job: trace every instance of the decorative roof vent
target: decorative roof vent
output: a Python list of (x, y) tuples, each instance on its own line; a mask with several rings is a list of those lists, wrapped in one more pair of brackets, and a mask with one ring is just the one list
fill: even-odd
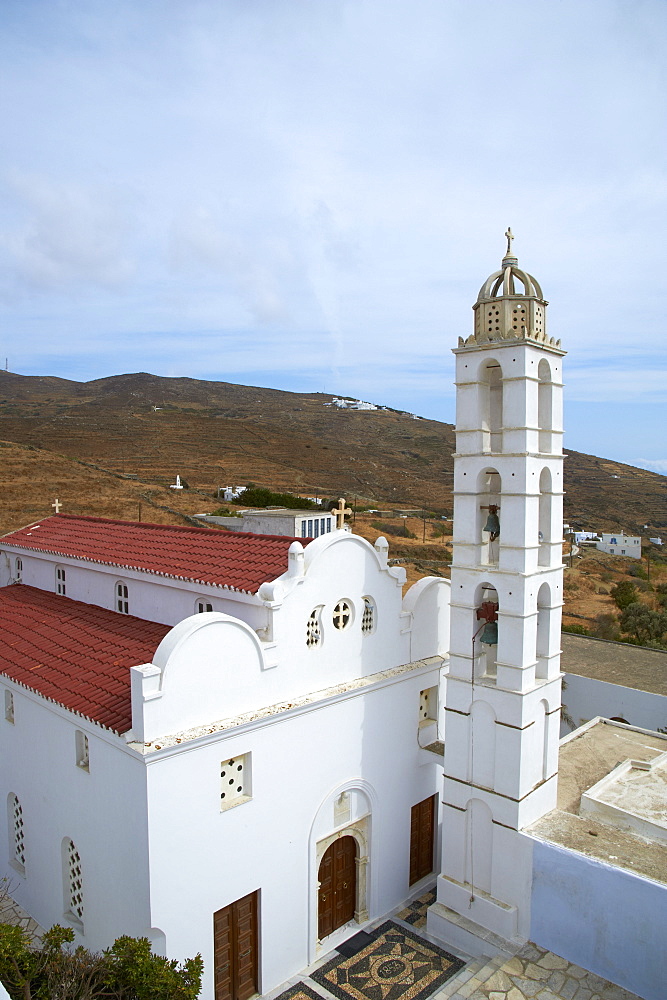
[(560, 341), (546, 336), (546, 308), (548, 304), (536, 279), (518, 266), (518, 258), (514, 255), (511, 245), (514, 237), (509, 227), (505, 235), (507, 239), (507, 250), (501, 264), (501, 269), (490, 275), (480, 290), (477, 301), (473, 307), (475, 314), (474, 333), (466, 339), (459, 337), (459, 347), (473, 347), (501, 341), (531, 340), (554, 348), (560, 348)]

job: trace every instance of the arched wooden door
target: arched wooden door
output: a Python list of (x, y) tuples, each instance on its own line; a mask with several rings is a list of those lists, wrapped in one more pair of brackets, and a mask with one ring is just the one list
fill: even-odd
[(335, 841), (326, 851), (319, 866), (318, 879), (320, 884), (318, 902), (318, 936), (321, 940), (354, 918), (356, 899), (356, 861), (357, 847), (355, 839), (351, 836), (345, 836)]

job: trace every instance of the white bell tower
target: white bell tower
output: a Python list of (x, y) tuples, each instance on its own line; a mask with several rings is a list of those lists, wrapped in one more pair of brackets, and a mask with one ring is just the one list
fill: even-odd
[(511, 247), (512, 232), (507, 230), (507, 251), (500, 269), (485, 281), (474, 307), (474, 332), (455, 349), (457, 398), (450, 657), (446, 696), (442, 861), (436, 902), (429, 911), (428, 929), (435, 936), (452, 942), (452, 923), (479, 933), (491, 931), (505, 940), (528, 937), (532, 867), (530, 843), (517, 832), (556, 806), (560, 704), (560, 627), (562, 594), (562, 359), (564, 352), (546, 333), (546, 303), (536, 279), (520, 269)]

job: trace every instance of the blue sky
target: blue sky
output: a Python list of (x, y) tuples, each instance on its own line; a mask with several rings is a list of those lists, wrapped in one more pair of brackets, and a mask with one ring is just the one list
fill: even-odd
[(549, 330), (566, 347), (566, 446), (667, 473), (665, 345), (667, 6), (662, 0), (506, 0), (132, 0), (0, 0), (0, 355), (12, 371), (84, 380), (134, 370), (355, 396), (451, 422), (454, 412), (452, 345), (471, 331), (472, 305), (486, 276), (498, 267), (510, 224), (521, 265), (538, 277), (549, 303)]

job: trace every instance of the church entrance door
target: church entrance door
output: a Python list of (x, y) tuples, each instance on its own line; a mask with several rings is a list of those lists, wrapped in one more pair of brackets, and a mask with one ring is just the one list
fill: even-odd
[(253, 892), (214, 913), (214, 966), (215, 1000), (245, 1000), (258, 993), (258, 892)]
[(320, 884), (318, 902), (318, 936), (321, 940), (354, 918), (356, 899), (356, 861), (357, 847), (355, 839), (351, 836), (345, 836), (333, 842), (323, 856), (319, 867), (318, 878)]
[(413, 884), (432, 872), (433, 866), (435, 831), (435, 812), (436, 796), (434, 795), (413, 806), (411, 810), (410, 855), (410, 866), (409, 885)]

